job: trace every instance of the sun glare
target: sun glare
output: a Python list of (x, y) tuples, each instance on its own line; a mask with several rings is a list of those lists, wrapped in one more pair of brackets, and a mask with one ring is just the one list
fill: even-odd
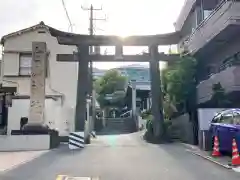
[(116, 32), (116, 35), (120, 37), (122, 39), (124, 39), (128, 37), (129, 35), (129, 33), (122, 31), (118, 32)]

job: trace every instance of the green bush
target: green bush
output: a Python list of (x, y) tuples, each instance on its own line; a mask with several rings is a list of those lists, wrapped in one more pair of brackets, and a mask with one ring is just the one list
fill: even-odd
[(148, 119), (146, 118), (151, 115), (151, 110), (147, 110), (147, 111), (141, 113), (141, 117), (144, 119)]
[(147, 123), (146, 124), (146, 128), (148, 132), (153, 134), (153, 117), (150, 113), (150, 115), (146, 116)]
[[(153, 116), (151, 115), (147, 117), (147, 119), (146, 128), (148, 132), (153, 133)], [(164, 128), (167, 132), (170, 127), (171, 127), (172, 123), (170, 120), (166, 119), (165, 118), (164, 122), (163, 126), (164, 124)]]

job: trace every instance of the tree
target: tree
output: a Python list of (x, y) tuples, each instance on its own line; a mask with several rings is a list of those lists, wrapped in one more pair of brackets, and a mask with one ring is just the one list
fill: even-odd
[(170, 119), (173, 115), (173, 114), (177, 112), (177, 109), (174, 104), (170, 101), (169, 96), (167, 93), (164, 97), (163, 101), (163, 105), (164, 119), (166, 120)]
[(171, 66), (166, 68), (162, 73), (162, 88), (164, 96), (168, 96), (168, 101), (170, 102), (177, 107), (182, 110), (186, 110), (187, 108), (187, 104), (193, 104), (195, 100), (196, 82), (195, 78), (196, 74), (196, 60), (193, 58), (189, 56), (184, 56), (186, 57), (182, 57), (181, 56), (179, 60), (177, 60), (175, 64)]
[(98, 95), (97, 99), (101, 107), (102, 107), (112, 104), (110, 105), (118, 106), (122, 104), (122, 99), (124, 98), (125, 92), (124, 94), (125, 88), (125, 84), (126, 86), (127, 81), (126, 77), (122, 76), (117, 70), (108, 70), (104, 75), (104, 76), (99, 79), (95, 81), (94, 86), (95, 90)]
[(213, 84), (212, 88), (213, 94), (211, 98), (211, 104), (213, 107), (217, 107), (221, 108), (229, 106), (231, 103), (228, 99), (227, 95), (226, 95), (225, 91), (220, 82), (219, 83)]

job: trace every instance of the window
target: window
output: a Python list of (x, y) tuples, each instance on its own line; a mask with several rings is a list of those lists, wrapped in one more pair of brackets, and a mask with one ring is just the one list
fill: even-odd
[(212, 121), (212, 123), (220, 123), (221, 115), (221, 113), (220, 113), (215, 116), (214, 117)]
[(19, 67), (19, 75), (22, 76), (30, 76), (31, 74), (32, 57), (32, 55), (30, 54), (20, 54)]
[[(29, 76), (31, 75), (32, 59), (32, 54), (30, 53), (22, 53), (20, 54), (19, 65), (19, 75), (22, 76)], [(47, 69), (49, 62), (48, 64), (48, 60), (47, 58), (46, 65), (46, 78), (48, 73), (48, 69)]]
[(233, 124), (233, 111), (227, 111), (223, 113), (222, 114), (220, 119), (220, 123), (229, 124)]
[(234, 118), (234, 124), (236, 125), (240, 125), (240, 112), (236, 112), (236, 110), (233, 114)]

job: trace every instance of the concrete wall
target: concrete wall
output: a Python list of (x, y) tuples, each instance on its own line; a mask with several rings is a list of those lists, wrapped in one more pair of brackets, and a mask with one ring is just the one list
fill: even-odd
[[(77, 63), (73, 63), (59, 62), (56, 61), (56, 54), (61, 53), (72, 53), (76, 48), (75, 46), (71, 46), (59, 45), (56, 38), (51, 36), (47, 30), (43, 28), (44, 29), (38, 29), (15, 36), (9, 38), (5, 40), (4, 47), (3, 64), (4, 82), (4, 86), (17, 86), (17, 93), (20, 95), (30, 95), (30, 77), (23, 77), (19, 76), (19, 53), (32, 52), (32, 41), (41, 41), (47, 43), (47, 48), (49, 52), (48, 62), (49, 66), (48, 68), (49, 74), (46, 80), (46, 95), (59, 94), (63, 94), (65, 97), (65, 103), (69, 106), (75, 106), (76, 102), (77, 73), (78, 68)], [(44, 31), (47, 33), (38, 33), (38, 31)]]
[(187, 114), (185, 114), (171, 120), (172, 122), (172, 126), (170, 132), (171, 133), (170, 135), (177, 139), (182, 140), (180, 141), (187, 143), (192, 144), (194, 143), (194, 139), (193, 126), (191, 121), (190, 123), (189, 115)]
[(240, 67), (238, 66), (234, 66), (236, 67), (230, 67), (218, 73), (214, 74), (208, 79), (201, 82), (197, 85), (197, 99), (199, 104), (202, 103), (203, 103), (211, 99), (212, 95), (212, 85), (220, 82), (222, 86), (225, 90), (228, 94), (228, 92), (239, 91), (240, 89)]
[(0, 136), (0, 142), (1, 146), (0, 147), (0, 151), (25, 151), (42, 150), (46, 150), (50, 149), (50, 136), (48, 135), (18, 135), (14, 136)]

